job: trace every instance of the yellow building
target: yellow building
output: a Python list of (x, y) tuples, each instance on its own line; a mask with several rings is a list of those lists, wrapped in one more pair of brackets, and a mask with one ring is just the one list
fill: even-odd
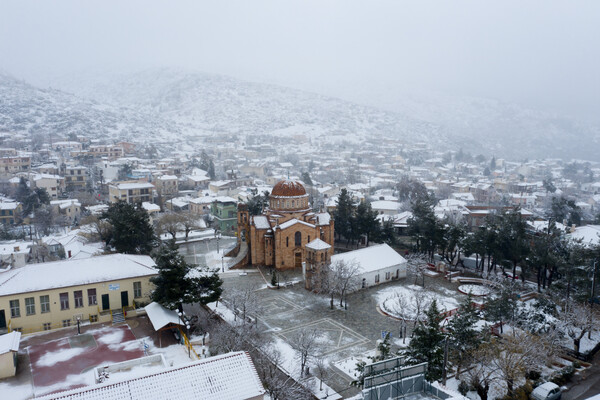
[(79, 260), (69, 260), (27, 265), (0, 274), (0, 330), (17, 330), (26, 333), (76, 325), (78, 319), (85, 323), (116, 321), (124, 319), (122, 314), (136, 303), (148, 303), (153, 287), (149, 280), (158, 274), (153, 260), (149, 256), (116, 254), (112, 254)]
[(151, 202), (153, 193), (154, 185), (146, 182), (138, 182), (132, 181), (130, 182), (120, 182), (109, 185), (109, 202), (114, 203), (121, 200), (131, 204), (146, 202)]

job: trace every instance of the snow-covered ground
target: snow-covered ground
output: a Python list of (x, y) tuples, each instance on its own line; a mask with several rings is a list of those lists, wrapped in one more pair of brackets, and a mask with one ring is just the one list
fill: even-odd
[(474, 296), (486, 296), (490, 294), (491, 293), (491, 289), (487, 287), (482, 285), (469, 284), (465, 284), (458, 287), (458, 290), (462, 293), (468, 294), (469, 293)]
[[(378, 302), (380, 309), (389, 314), (401, 318), (396, 312), (394, 308), (394, 304), (400, 296), (406, 301), (407, 308), (405, 308), (405, 318), (408, 320), (415, 320), (417, 317), (417, 311), (414, 300), (415, 296), (423, 294), (425, 306), (421, 309), (425, 312), (432, 300), (436, 300), (440, 312), (449, 311), (455, 309), (459, 306), (459, 301), (454, 297), (443, 295), (435, 291), (415, 285), (408, 285), (406, 286), (397, 286), (385, 288), (378, 291), (374, 294)], [(459, 295), (455, 291), (454, 295)]]

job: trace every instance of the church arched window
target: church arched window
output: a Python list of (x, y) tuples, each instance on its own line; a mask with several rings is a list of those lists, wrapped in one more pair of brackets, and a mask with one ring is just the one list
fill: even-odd
[(295, 234), (295, 246), (301, 246), (302, 237), (301, 236), (301, 232), (297, 231)]
[(289, 247), (289, 237), (286, 237), (286, 247)]

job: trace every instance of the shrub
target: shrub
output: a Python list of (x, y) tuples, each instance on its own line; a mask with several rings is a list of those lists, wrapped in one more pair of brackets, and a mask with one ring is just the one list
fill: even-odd
[(461, 380), (458, 386), (458, 390), (461, 395), (466, 396), (467, 392), (470, 390), (470, 386), (469, 385), (466, 381), (462, 380)]

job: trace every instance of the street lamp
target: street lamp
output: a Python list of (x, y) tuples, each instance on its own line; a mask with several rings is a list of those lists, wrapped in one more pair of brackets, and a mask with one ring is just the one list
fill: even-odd
[(224, 256), (221, 257), (222, 261), (222, 271), (224, 274)]
[(78, 336), (81, 332), (80, 331), (80, 324), (81, 318), (78, 316), (77, 315), (76, 322), (77, 320), (77, 324)]

